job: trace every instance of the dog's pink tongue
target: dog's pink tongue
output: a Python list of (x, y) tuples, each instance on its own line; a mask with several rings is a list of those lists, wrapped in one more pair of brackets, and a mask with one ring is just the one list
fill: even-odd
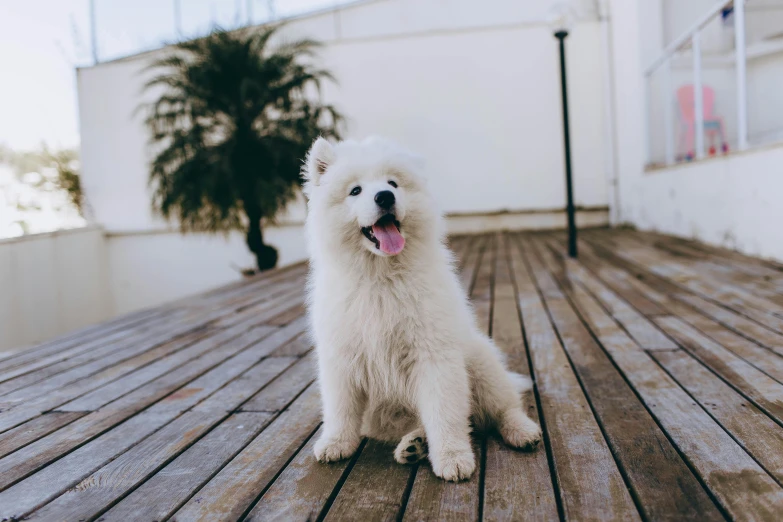
[(405, 244), (405, 240), (394, 223), (390, 221), (382, 224), (376, 224), (372, 226), (373, 233), (380, 243), (380, 249), (385, 253), (391, 255), (398, 255), (403, 249)]

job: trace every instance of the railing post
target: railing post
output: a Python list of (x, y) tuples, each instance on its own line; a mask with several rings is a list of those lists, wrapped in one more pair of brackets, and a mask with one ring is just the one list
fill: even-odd
[(674, 107), (672, 96), (671, 65), (671, 59), (669, 56), (663, 65), (663, 92), (664, 114), (665, 157), (666, 165), (675, 164), (673, 125), (674, 117), (673, 113)]
[(99, 62), (98, 40), (97, 29), (97, 25), (95, 7), (95, 0), (90, 0), (89, 5), (90, 32), (91, 48), (94, 64), (98, 64)]
[(704, 117), (703, 94), (700, 30), (698, 30), (693, 34), (692, 41), (693, 63), (693, 79), (695, 120), (694, 124), (695, 128), (695, 157), (698, 159), (704, 158)]
[(737, 116), (738, 146), (739, 150), (745, 150), (748, 146), (748, 131), (746, 77), (746, 51), (745, 28), (745, 0), (734, 0), (734, 9), (735, 41), (736, 68)]
[(182, 21), (181, 12), (181, 5), (180, 0), (173, 0), (174, 16), (174, 21), (176, 37), (179, 40), (183, 39)]
[(644, 103), (644, 123), (645, 133), (644, 137), (645, 141), (645, 146), (646, 164), (653, 164), (652, 149), (651, 114), (651, 91), (650, 84), (652, 80), (652, 75), (644, 77), (643, 91)]

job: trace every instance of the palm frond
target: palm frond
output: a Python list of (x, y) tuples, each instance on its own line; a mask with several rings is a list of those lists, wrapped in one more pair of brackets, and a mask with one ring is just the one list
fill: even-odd
[(328, 70), (315, 66), (312, 60), (321, 43), (309, 39), (273, 44), (277, 40), (279, 26), (255, 32), (229, 32), (218, 30), (205, 37), (173, 46), (165, 57), (151, 63), (142, 73), (149, 76), (144, 88), (164, 91), (151, 103), (143, 106), (154, 155), (150, 170), (153, 209), (165, 218), (176, 220), (183, 232), (195, 231), (220, 232), (235, 229), (244, 230), (255, 217), (271, 219), (294, 197), (299, 178), (301, 162), (310, 144), (317, 136), (338, 137), (343, 118), (334, 107), (321, 103), (320, 96), (322, 82), (335, 80)]

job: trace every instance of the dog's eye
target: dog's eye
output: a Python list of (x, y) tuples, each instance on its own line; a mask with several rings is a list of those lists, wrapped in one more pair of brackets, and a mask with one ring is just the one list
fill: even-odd
[(356, 196), (360, 194), (362, 189), (361, 188), (360, 186), (356, 186), (350, 191), (350, 195), (352, 196)]
[(395, 188), (399, 187), (398, 186), (398, 184), (394, 181), (389, 179), (388, 184)]

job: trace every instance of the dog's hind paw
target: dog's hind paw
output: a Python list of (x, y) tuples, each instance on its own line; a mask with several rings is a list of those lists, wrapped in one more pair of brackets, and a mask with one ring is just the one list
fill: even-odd
[(527, 450), (532, 450), (536, 448), (540, 442), (542, 435), (541, 429), (537, 423), (528, 417), (521, 410), (509, 412), (503, 420), (499, 428), (500, 433), (506, 444), (512, 447)]
[(417, 462), (427, 456), (427, 444), (424, 431), (420, 428), (402, 437), (394, 452), (394, 457), (397, 462), (403, 464), (408, 464)]
[(360, 439), (327, 438), (321, 437), (314, 446), (314, 452), (318, 461), (323, 462), (332, 462), (342, 460), (351, 457), (356, 451), (360, 443)]
[(472, 475), (475, 470), (475, 457), (470, 447), (466, 450), (452, 453), (451, 452), (441, 456), (437, 463), (433, 462), (433, 472), (439, 477), (445, 480), (455, 482), (468, 479)]

